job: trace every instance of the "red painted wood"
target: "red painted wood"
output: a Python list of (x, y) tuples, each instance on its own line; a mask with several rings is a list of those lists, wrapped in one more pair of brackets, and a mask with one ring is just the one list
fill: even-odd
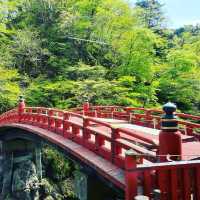
[(125, 188), (125, 200), (133, 200), (133, 199), (137, 194), (137, 172), (132, 170), (136, 169), (136, 157), (132, 155), (128, 154), (126, 154), (125, 159), (125, 183), (126, 187)]
[(158, 181), (158, 185), (161, 192), (161, 200), (168, 200), (167, 197), (167, 187), (169, 187), (168, 183), (167, 185), (167, 179), (166, 181), (167, 177), (166, 170), (161, 169), (159, 170), (158, 171), (157, 175)]
[[(180, 158), (182, 155), (182, 144), (181, 133), (179, 131), (175, 132), (170, 132), (164, 131), (162, 130), (159, 135), (159, 155), (169, 155), (167, 154), (174, 155), (180, 155)], [(160, 161), (164, 162), (167, 161), (167, 156), (162, 156), (160, 159)], [(175, 160), (180, 159), (179, 157), (174, 157), (171, 159)]]
[(190, 177), (189, 170), (188, 168), (184, 168), (183, 171), (183, 179), (184, 185), (183, 196), (183, 200), (191, 200), (191, 195), (190, 197), (191, 193), (191, 181)]
[(200, 200), (200, 166), (198, 167), (196, 167), (195, 170), (195, 194), (196, 200)]
[(171, 170), (170, 171), (170, 179), (171, 183), (170, 181), (171, 191), (171, 199), (176, 200), (178, 200), (178, 183), (177, 170), (175, 169)]
[(145, 170), (144, 173), (144, 195), (150, 197), (151, 196), (152, 188), (151, 173), (151, 171), (149, 170)]

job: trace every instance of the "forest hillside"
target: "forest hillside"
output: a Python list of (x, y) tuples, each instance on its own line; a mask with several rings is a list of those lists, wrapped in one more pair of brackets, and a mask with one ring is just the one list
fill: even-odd
[(124, 0), (0, 0), (0, 112), (3, 112), (15, 106), (19, 95), (24, 94), (28, 105), (63, 108), (68, 108), (80, 105), (87, 100), (93, 104), (108, 105), (118, 105), (148, 107), (158, 107), (169, 100), (176, 103), (181, 111), (198, 114), (200, 106), (200, 26), (186, 26), (175, 30), (167, 28), (167, 19), (163, 10), (163, 5), (157, 0), (138, 0), (135, 6)]

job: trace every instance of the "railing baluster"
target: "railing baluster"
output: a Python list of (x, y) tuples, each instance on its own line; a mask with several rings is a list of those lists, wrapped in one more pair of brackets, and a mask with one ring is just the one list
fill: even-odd
[(189, 169), (187, 168), (183, 168), (183, 179), (184, 187), (183, 196), (183, 200), (190, 200), (191, 198), (191, 183), (190, 185), (191, 181), (190, 178)]
[(151, 178), (151, 171), (149, 170), (145, 170), (144, 173), (144, 193), (146, 196), (150, 196), (151, 194), (151, 185), (152, 187)]
[(158, 182), (159, 188), (161, 192), (161, 199), (164, 200), (169, 200), (168, 196), (171, 195), (167, 192), (171, 189), (169, 189), (169, 184), (168, 180), (169, 176), (168, 175), (168, 171), (167, 171), (164, 169), (159, 169), (158, 172), (157, 177), (158, 175), (157, 179), (158, 177)]
[(178, 200), (178, 182), (177, 173), (177, 169), (173, 168), (175, 169), (171, 169), (170, 172), (170, 178), (171, 184), (170, 182), (171, 190), (171, 198), (174, 200)]
[(133, 199), (137, 194), (137, 172), (133, 170), (136, 169), (137, 165), (136, 164), (137, 158), (137, 154), (132, 150), (130, 150), (126, 152), (125, 157), (125, 186), (126, 184), (125, 192), (125, 200), (133, 200)]
[(111, 130), (111, 159), (113, 164), (115, 161), (116, 154), (120, 151), (117, 150), (116, 142), (116, 138), (117, 139), (120, 137), (118, 128), (116, 127), (112, 127)]
[(88, 118), (87, 117), (83, 117), (83, 145), (86, 146), (88, 141), (88, 132), (87, 127), (88, 127), (90, 123)]
[(200, 166), (199, 166), (195, 168), (195, 194), (196, 200), (200, 200)]

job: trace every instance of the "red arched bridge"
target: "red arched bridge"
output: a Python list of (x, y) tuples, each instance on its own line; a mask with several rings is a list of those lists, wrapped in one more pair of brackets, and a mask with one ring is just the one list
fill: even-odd
[(159, 195), (159, 199), (168, 200), (176, 200), (180, 199), (187, 200), (191, 199), (200, 200), (200, 137), (199, 133), (200, 127), (200, 116), (196, 116), (180, 113), (176, 113), (178, 119), (174, 115), (175, 109), (174, 105), (169, 103), (164, 106), (165, 115), (161, 117), (164, 113), (163, 111), (152, 109), (112, 106), (91, 106), (87, 103), (82, 107), (66, 111), (51, 108), (33, 107), (26, 107), (23, 99), (17, 108), (0, 115), (0, 131), (9, 127), (13, 127), (25, 130), (57, 145), (73, 154), (75, 157), (94, 169), (99, 174), (117, 187), (125, 191), (125, 200), (132, 200), (138, 195), (144, 195), (151, 199), (156, 199)]

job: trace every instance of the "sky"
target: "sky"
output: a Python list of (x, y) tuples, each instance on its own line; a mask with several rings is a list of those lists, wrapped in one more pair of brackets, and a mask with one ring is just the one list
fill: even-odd
[[(200, 24), (200, 0), (162, 0), (159, 2), (163, 2), (165, 4), (164, 9), (165, 12), (169, 22), (168, 21), (168, 26), (172, 28), (178, 28), (184, 25), (194, 24), (192, 25), (194, 25), (198, 23)], [(135, 0), (131, 0), (131, 2), (135, 3), (137, 1)]]

